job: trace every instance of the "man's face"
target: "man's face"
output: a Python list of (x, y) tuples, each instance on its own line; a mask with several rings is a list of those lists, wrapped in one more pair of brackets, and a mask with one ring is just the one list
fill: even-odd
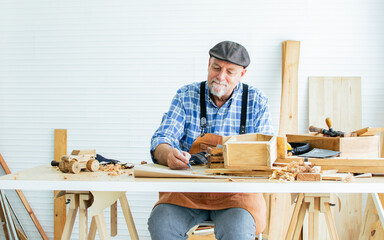
[(208, 76), (208, 86), (211, 94), (217, 97), (221, 98), (223, 97), (227, 99), (232, 94), (233, 90), (241, 80), (245, 73), (246, 73), (246, 69), (241, 66), (224, 61), (211, 57), (209, 61)]

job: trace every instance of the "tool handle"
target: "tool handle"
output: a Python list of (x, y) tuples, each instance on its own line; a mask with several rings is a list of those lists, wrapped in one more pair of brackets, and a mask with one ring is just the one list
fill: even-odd
[(51, 160), (51, 166), (57, 166), (58, 167), (59, 166), (59, 162), (53, 160), (52, 162)]
[(328, 116), (325, 120), (326, 124), (330, 130), (331, 127), (332, 129), (332, 122), (330, 118)]
[(310, 133), (311, 132), (314, 132), (323, 133), (323, 129), (321, 128), (315, 127), (311, 125), (309, 128)]

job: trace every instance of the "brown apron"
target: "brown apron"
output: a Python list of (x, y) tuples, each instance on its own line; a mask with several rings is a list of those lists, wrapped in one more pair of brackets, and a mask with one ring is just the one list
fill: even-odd
[[(257, 235), (262, 232), (266, 226), (266, 204), (263, 195), (260, 193), (189, 193), (167, 192), (159, 192), (159, 201), (154, 205), (165, 203), (196, 209), (213, 210), (218, 210), (232, 208), (236, 207), (244, 209), (251, 213), (255, 221), (256, 228), (255, 231)], [(202, 137), (198, 137), (194, 142), (190, 150), (190, 154), (192, 154), (203, 151), (208, 147), (214, 147), (218, 144), (222, 144), (222, 137), (217, 135), (208, 133)]]

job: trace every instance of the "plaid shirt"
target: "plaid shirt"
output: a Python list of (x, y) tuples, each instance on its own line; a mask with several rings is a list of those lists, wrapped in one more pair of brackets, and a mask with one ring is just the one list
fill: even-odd
[[(195, 139), (201, 134), (200, 121), (200, 83), (194, 83), (180, 88), (173, 99), (168, 112), (163, 115), (161, 124), (152, 137), (151, 142), (151, 153), (159, 144), (166, 143), (174, 147), (173, 141), (177, 143), (183, 151), (189, 151)], [(209, 96), (208, 82), (206, 82), (205, 98), (206, 100), (207, 124), (206, 133), (212, 133), (223, 136), (239, 135), (240, 130), (241, 108), (243, 87), (241, 83), (236, 86), (233, 93), (226, 103), (219, 109)], [(246, 128), (246, 133), (259, 133), (271, 135), (274, 134), (268, 106), (268, 99), (261, 91), (249, 85), (248, 96)]]

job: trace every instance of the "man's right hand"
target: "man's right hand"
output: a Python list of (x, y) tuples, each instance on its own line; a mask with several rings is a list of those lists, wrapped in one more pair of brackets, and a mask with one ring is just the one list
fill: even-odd
[(173, 148), (169, 153), (167, 159), (167, 165), (172, 169), (185, 169), (189, 168), (188, 164), (191, 157), (191, 156), (188, 152), (184, 152), (180, 153), (180, 152), (177, 148)]
[(188, 152), (184, 152), (180, 153), (181, 152), (177, 149), (170, 146), (169, 144), (164, 143), (157, 146), (154, 152), (154, 157), (157, 161), (159, 164), (167, 166), (171, 168), (172, 169), (179, 169), (179, 170), (188, 168), (189, 158), (190, 160), (191, 156)]

